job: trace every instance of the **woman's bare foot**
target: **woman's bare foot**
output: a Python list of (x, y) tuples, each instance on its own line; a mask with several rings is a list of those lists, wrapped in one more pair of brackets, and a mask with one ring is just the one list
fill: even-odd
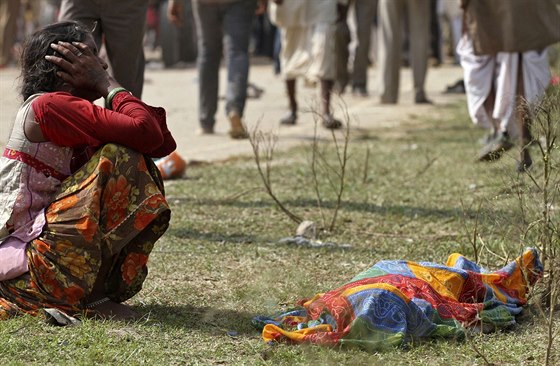
[(93, 307), (90, 309), (94, 312), (93, 315), (94, 317), (98, 317), (102, 319), (119, 320), (133, 320), (139, 315), (134, 311), (127, 305), (121, 303), (117, 303), (109, 300)]

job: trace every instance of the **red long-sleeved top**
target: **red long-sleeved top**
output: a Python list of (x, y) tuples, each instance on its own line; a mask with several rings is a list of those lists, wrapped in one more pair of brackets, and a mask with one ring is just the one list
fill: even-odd
[(36, 120), (39, 124), (44, 137), (57, 145), (75, 148), (98, 147), (106, 143), (114, 143), (128, 147), (154, 158), (166, 156), (176, 149), (176, 143), (166, 125), (166, 117), (164, 108), (152, 107), (126, 92), (120, 92), (115, 95), (112, 102), (112, 110), (100, 107), (84, 99), (73, 96), (65, 92), (54, 92), (42, 95), (35, 100), (32, 105)]

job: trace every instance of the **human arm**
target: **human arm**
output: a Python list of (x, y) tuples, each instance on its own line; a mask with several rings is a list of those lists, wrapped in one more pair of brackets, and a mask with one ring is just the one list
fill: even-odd
[[(51, 47), (61, 56), (48, 56), (46, 58), (61, 69), (57, 74), (68, 85), (59, 92), (45, 94), (36, 99), (32, 105), (38, 123), (26, 125), (26, 134), (35, 136), (40, 135), (38, 141), (47, 140), (62, 146), (75, 147), (91, 146), (95, 147), (109, 142), (118, 143), (154, 157), (164, 156), (175, 148), (175, 142), (167, 128), (164, 109), (151, 107), (126, 92), (116, 92), (120, 86), (106, 71), (106, 64), (86, 44), (78, 42), (72, 44), (61, 42)], [(102, 96), (107, 99), (109, 109), (100, 107), (81, 97), (82, 94), (95, 97)], [(39, 129), (38, 134), (27, 129)]]
[(182, 27), (184, 23), (184, 8), (183, 0), (169, 0), (167, 8), (167, 16), (169, 21), (174, 25), (178, 27)]
[(257, 16), (264, 14), (266, 12), (268, 0), (258, 0), (257, 3), (257, 7), (255, 13), (256, 17)]
[(150, 107), (135, 97), (127, 93), (118, 93), (113, 99), (113, 110), (100, 107), (88, 101), (63, 92), (43, 94), (33, 102), (32, 107), (35, 113), (35, 118), (45, 139), (61, 146), (65, 146), (74, 148), (86, 146), (97, 147), (110, 142), (129, 147), (139, 152), (155, 157), (162, 157), (175, 150), (176, 144), (167, 127), (165, 117), (165, 111), (161, 108)]

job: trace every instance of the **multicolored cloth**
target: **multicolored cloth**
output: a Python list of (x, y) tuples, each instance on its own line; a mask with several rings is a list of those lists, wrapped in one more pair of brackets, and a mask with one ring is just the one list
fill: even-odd
[(104, 279), (105, 295), (115, 302), (122, 302), (136, 294), (141, 288), (147, 273), (146, 262), (155, 242), (165, 231), (169, 225), (170, 211), (164, 196), (164, 188), (159, 174), (152, 160), (133, 150), (114, 144), (106, 144), (90, 160), (72, 175), (63, 181), (58, 193), (45, 211), (46, 223), (40, 236), (28, 244), (26, 250), (30, 271), (11, 280), (0, 281), (0, 320), (24, 313), (36, 315), (41, 308), (56, 308), (69, 313), (85, 312), (88, 297), (97, 281), (102, 262), (113, 264)]
[(358, 275), (345, 285), (323, 294), (319, 294), (311, 299), (298, 302), (299, 307), (273, 318), (255, 317), (253, 324), (262, 329), (263, 339), (267, 342), (284, 340), (299, 343), (311, 343), (331, 346), (340, 345), (356, 346), (372, 351), (390, 347), (407, 345), (431, 338), (460, 338), (464, 336), (465, 327), (486, 326), (501, 328), (515, 324), (515, 316), (520, 313), (526, 301), (528, 286), (533, 284), (541, 276), (543, 268), (535, 249), (528, 249), (517, 259), (498, 271), (488, 272), (459, 254), (451, 254), (445, 266), (426, 262), (394, 261), (382, 261)]

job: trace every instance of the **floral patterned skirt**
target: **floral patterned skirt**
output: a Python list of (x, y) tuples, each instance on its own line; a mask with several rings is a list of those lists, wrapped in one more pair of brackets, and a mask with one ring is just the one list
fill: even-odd
[(164, 196), (163, 182), (152, 160), (130, 149), (112, 144), (107, 144), (100, 149), (87, 163), (63, 182), (57, 195), (45, 211), (47, 222), (40, 236), (28, 244), (26, 251), (30, 271), (12, 280), (0, 282), (0, 320), (23, 313), (36, 315), (41, 308), (56, 308), (72, 314), (84, 312), (86, 301), (96, 283), (103, 262), (105, 267), (109, 262), (110, 269), (104, 280), (105, 293), (112, 301), (121, 302), (127, 300), (140, 290), (147, 274), (146, 262), (154, 244), (168, 228), (170, 217), (170, 211)]

